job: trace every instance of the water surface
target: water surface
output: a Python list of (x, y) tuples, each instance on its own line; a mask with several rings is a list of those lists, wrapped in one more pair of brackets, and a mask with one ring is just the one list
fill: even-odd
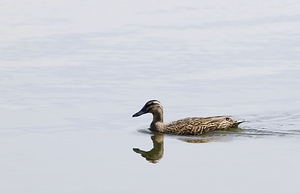
[[(300, 192), (299, 182), (300, 99), (300, 64), (300, 4), (296, 1), (253, 1), (249, 2), (223, 1), (198, 2), (192, 1), (155, 1), (151, 2), (125, 1), (62, 1), (40, 2), (35, 0), (23, 1), (14, 0), (0, 2), (0, 94), (0, 115), (1, 119), (0, 134), (0, 191), (9, 193), (26, 192), (138, 192), (168, 191), (177, 192), (196, 191), (219, 192)], [(151, 120), (150, 114), (133, 119), (131, 115), (137, 111), (150, 99), (159, 99), (164, 106), (165, 122), (191, 116), (229, 115), (236, 119), (246, 121), (236, 130), (215, 133), (194, 137), (152, 134), (147, 129)]]

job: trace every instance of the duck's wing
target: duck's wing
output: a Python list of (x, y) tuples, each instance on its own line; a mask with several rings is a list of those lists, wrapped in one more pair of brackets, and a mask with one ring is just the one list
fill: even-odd
[(198, 117), (191, 117), (182, 119), (175, 121), (172, 122), (166, 125), (166, 132), (168, 133), (172, 133), (180, 135), (200, 135), (208, 132), (213, 131), (220, 129), (220, 123), (224, 120), (224, 116), (219, 116), (215, 117), (208, 117), (204, 118)]

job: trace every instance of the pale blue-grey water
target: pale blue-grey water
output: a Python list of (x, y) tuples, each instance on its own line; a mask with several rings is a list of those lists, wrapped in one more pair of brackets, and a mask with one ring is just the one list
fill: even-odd
[[(0, 4), (0, 159), (0, 192), (11, 193), (26, 192), (30, 193), (133, 192), (243, 192), (278, 192), (295, 193), (300, 191), (300, 61), (300, 4), (297, 0), (227, 1), (216, 0), (208, 1), (136, 1), (56, 0), (45, 2), (34, 0), (2, 0)], [(158, 99), (163, 103), (166, 122), (190, 116), (230, 115), (237, 120), (246, 120), (239, 129), (194, 137), (182, 137), (171, 135), (155, 135), (147, 130), (152, 116), (146, 115), (136, 118), (130, 117), (150, 99)]]

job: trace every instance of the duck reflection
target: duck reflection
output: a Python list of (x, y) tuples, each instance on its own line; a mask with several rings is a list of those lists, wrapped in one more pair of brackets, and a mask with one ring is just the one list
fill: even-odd
[(148, 161), (152, 163), (158, 163), (159, 160), (163, 157), (164, 149), (164, 135), (162, 134), (156, 133), (151, 136), (151, 139), (153, 143), (153, 147), (151, 150), (147, 151), (142, 150), (138, 148), (133, 148), (133, 151), (139, 154), (143, 157)]
[[(158, 163), (160, 159), (162, 159), (164, 152), (164, 134), (157, 133), (153, 133), (151, 136), (152, 144), (153, 142), (153, 147), (152, 149), (148, 151), (142, 150), (138, 148), (133, 148), (133, 151), (139, 154), (151, 163)], [(178, 139), (180, 140), (189, 143), (206, 143), (214, 140), (216, 139), (208, 138), (202, 138), (196, 137), (198, 138), (186, 137), (182, 137)]]
[[(203, 143), (216, 142), (225, 142), (230, 141), (239, 136), (241, 136), (241, 133), (239, 128), (235, 128), (237, 129), (232, 130), (216, 132), (210, 134), (206, 134), (199, 136), (181, 136), (169, 135), (169, 137), (174, 137), (179, 140), (188, 143), (199, 144)], [(164, 152), (164, 134), (158, 133), (152, 133), (151, 131), (151, 139), (153, 144), (153, 148), (152, 149), (148, 151), (142, 150), (138, 148), (133, 148), (133, 151), (139, 154), (151, 163), (157, 163), (162, 159)], [(143, 133), (149, 133), (144, 131), (140, 131)]]

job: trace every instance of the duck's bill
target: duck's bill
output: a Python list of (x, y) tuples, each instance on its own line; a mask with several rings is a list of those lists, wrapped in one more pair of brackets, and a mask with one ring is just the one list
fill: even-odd
[(140, 110), (140, 111), (136, 113), (133, 115), (131, 116), (133, 117), (137, 117), (142, 115), (146, 113), (142, 110)]
[(235, 127), (237, 127), (242, 123), (246, 121), (239, 121), (235, 123), (234, 126)]

